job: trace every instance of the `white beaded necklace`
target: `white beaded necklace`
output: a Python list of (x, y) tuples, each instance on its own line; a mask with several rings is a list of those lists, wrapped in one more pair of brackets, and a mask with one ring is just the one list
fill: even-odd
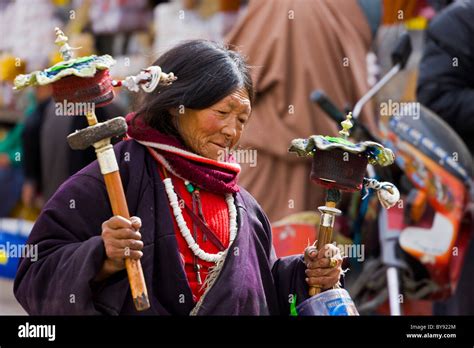
[[(179, 205), (178, 198), (174, 190), (174, 187), (171, 178), (166, 178), (162, 181), (164, 182), (166, 191), (177, 223), (181, 234), (185, 240), (195, 256), (204, 261), (217, 263), (222, 257), (225, 252), (224, 250), (216, 254), (207, 253), (202, 250), (191, 235), (191, 232), (184, 219), (181, 208)], [(237, 211), (234, 202), (233, 194), (226, 194), (226, 200), (229, 212), (230, 228), (230, 233), (229, 248), (237, 234)]]

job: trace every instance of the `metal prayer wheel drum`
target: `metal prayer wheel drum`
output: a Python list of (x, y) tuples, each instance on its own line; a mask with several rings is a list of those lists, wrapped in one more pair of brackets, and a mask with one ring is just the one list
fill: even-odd
[[(350, 112), (341, 124), (343, 129), (339, 133), (341, 137), (314, 135), (304, 139), (300, 138), (292, 140), (289, 151), (295, 153), (299, 156), (312, 156), (312, 167), (310, 178), (316, 184), (327, 188), (326, 205), (318, 208), (321, 214), (316, 250), (323, 250), (324, 246), (331, 242), (334, 225), (335, 217), (341, 213), (336, 207), (341, 197), (340, 191), (352, 192), (361, 190), (363, 186), (385, 191), (383, 196), (378, 195), (388, 207), (393, 206), (399, 198), (398, 190), (391, 183), (382, 183), (364, 177), (368, 164), (378, 164), (384, 166), (392, 164), (394, 160), (394, 153), (377, 142), (367, 141), (355, 144), (348, 140), (349, 130), (353, 125), (351, 121), (352, 116)], [(337, 288), (324, 291), (320, 286), (309, 286), (309, 297), (297, 306), (296, 310), (297, 314), (302, 316), (325, 315), (358, 315), (358, 312), (348, 292), (342, 288)]]
[(314, 183), (328, 188), (332, 188), (344, 191), (352, 192), (362, 190), (364, 176), (368, 163), (368, 158), (364, 153), (356, 154), (338, 149), (332, 149), (328, 151), (323, 151), (316, 149), (313, 157), (310, 178)]
[(14, 81), (14, 89), (18, 90), (30, 86), (38, 86), (51, 85), (53, 90), (53, 99), (58, 103), (81, 103), (90, 105), (83, 105), (81, 110), (88, 109), (87, 113), (92, 113), (93, 108), (105, 106), (111, 102), (114, 98), (113, 83), (108, 69), (115, 64), (115, 60), (111, 56), (107, 55), (98, 56), (94, 55), (83, 57), (73, 58), (73, 49), (68, 43), (68, 38), (59, 28), (55, 28), (56, 38), (55, 43), (58, 47), (63, 60), (50, 67), (40, 71), (35, 71), (28, 74), (21, 74), (17, 76)]
[(353, 301), (348, 292), (344, 289), (331, 289), (309, 298), (304, 301), (297, 306), (297, 314), (300, 316), (350, 316), (359, 315), (359, 314)]
[(55, 101), (61, 103), (64, 101), (76, 103), (76, 102), (93, 104), (97, 107), (102, 107), (113, 101), (114, 94), (111, 77), (108, 68), (104, 70), (97, 70), (94, 76), (90, 77), (67, 76), (57, 81), (52, 84), (53, 90), (53, 97)]

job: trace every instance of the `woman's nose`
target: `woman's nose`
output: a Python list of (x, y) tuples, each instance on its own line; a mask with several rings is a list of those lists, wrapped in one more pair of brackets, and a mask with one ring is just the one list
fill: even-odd
[(237, 135), (237, 129), (235, 125), (227, 124), (229, 125), (224, 126), (222, 130), (222, 132), (228, 140), (230, 140), (234, 139)]

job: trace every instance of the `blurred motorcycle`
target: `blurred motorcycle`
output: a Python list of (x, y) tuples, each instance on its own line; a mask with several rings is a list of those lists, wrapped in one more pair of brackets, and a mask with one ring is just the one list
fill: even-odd
[[(397, 103), (395, 110), (379, 121), (379, 134), (374, 134), (357, 121), (363, 106), (384, 86), (405, 67), (411, 52), (410, 37), (405, 33), (392, 53), (393, 68), (357, 102), (352, 111), (354, 125), (360, 137), (376, 141), (391, 149), (395, 153), (398, 170), (376, 172), (372, 167), (368, 169), (369, 177), (395, 182), (402, 193), (400, 203), (389, 210), (381, 209), (377, 212), (378, 239), (380, 254), (376, 247), (365, 251), (368, 258), (362, 265), (354, 265), (355, 271), (346, 285), (361, 314), (375, 313), (388, 301), (391, 315), (400, 315), (405, 296), (410, 300), (444, 300), (454, 293), (461, 271), (466, 251), (474, 231), (474, 209), (473, 160), (467, 148), (458, 135), (439, 116), (418, 103)], [(312, 93), (311, 100), (316, 103), (335, 121), (339, 123), (346, 117), (323, 92), (319, 90)], [(358, 215), (353, 224), (350, 233), (353, 240), (363, 243), (360, 233), (361, 227), (365, 222), (371, 194), (358, 209)]]

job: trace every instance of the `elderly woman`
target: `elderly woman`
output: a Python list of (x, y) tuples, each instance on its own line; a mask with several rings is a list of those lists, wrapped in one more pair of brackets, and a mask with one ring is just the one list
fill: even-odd
[[(236, 183), (240, 168), (227, 153), (235, 148), (250, 117), (253, 97), (253, 88), (247, 65), (240, 55), (214, 43), (205, 41), (190, 41), (173, 48), (153, 63), (178, 76), (178, 80), (167, 86), (159, 86), (153, 93), (143, 96), (135, 113), (128, 115), (128, 138), (114, 146), (130, 211), (134, 216), (130, 220), (112, 215), (103, 180), (96, 162), (81, 170), (61, 186), (44, 208), (34, 227), (28, 242), (39, 247), (39, 261), (23, 259), (19, 267), (14, 289), (16, 297), (29, 314), (83, 314), (262, 315), (289, 314), (292, 299), (298, 304), (307, 297), (309, 284), (327, 289), (337, 285), (341, 274), (341, 258), (336, 247), (331, 245), (318, 252), (308, 247), (305, 254), (276, 260), (272, 245), (271, 226), (265, 214), (253, 197)], [(150, 300), (151, 308), (138, 313), (134, 308), (124, 263), (126, 257), (141, 260)], [(172, 209), (170, 203), (178, 202), (180, 209)], [(268, 182), (268, 190), (279, 189)]]

